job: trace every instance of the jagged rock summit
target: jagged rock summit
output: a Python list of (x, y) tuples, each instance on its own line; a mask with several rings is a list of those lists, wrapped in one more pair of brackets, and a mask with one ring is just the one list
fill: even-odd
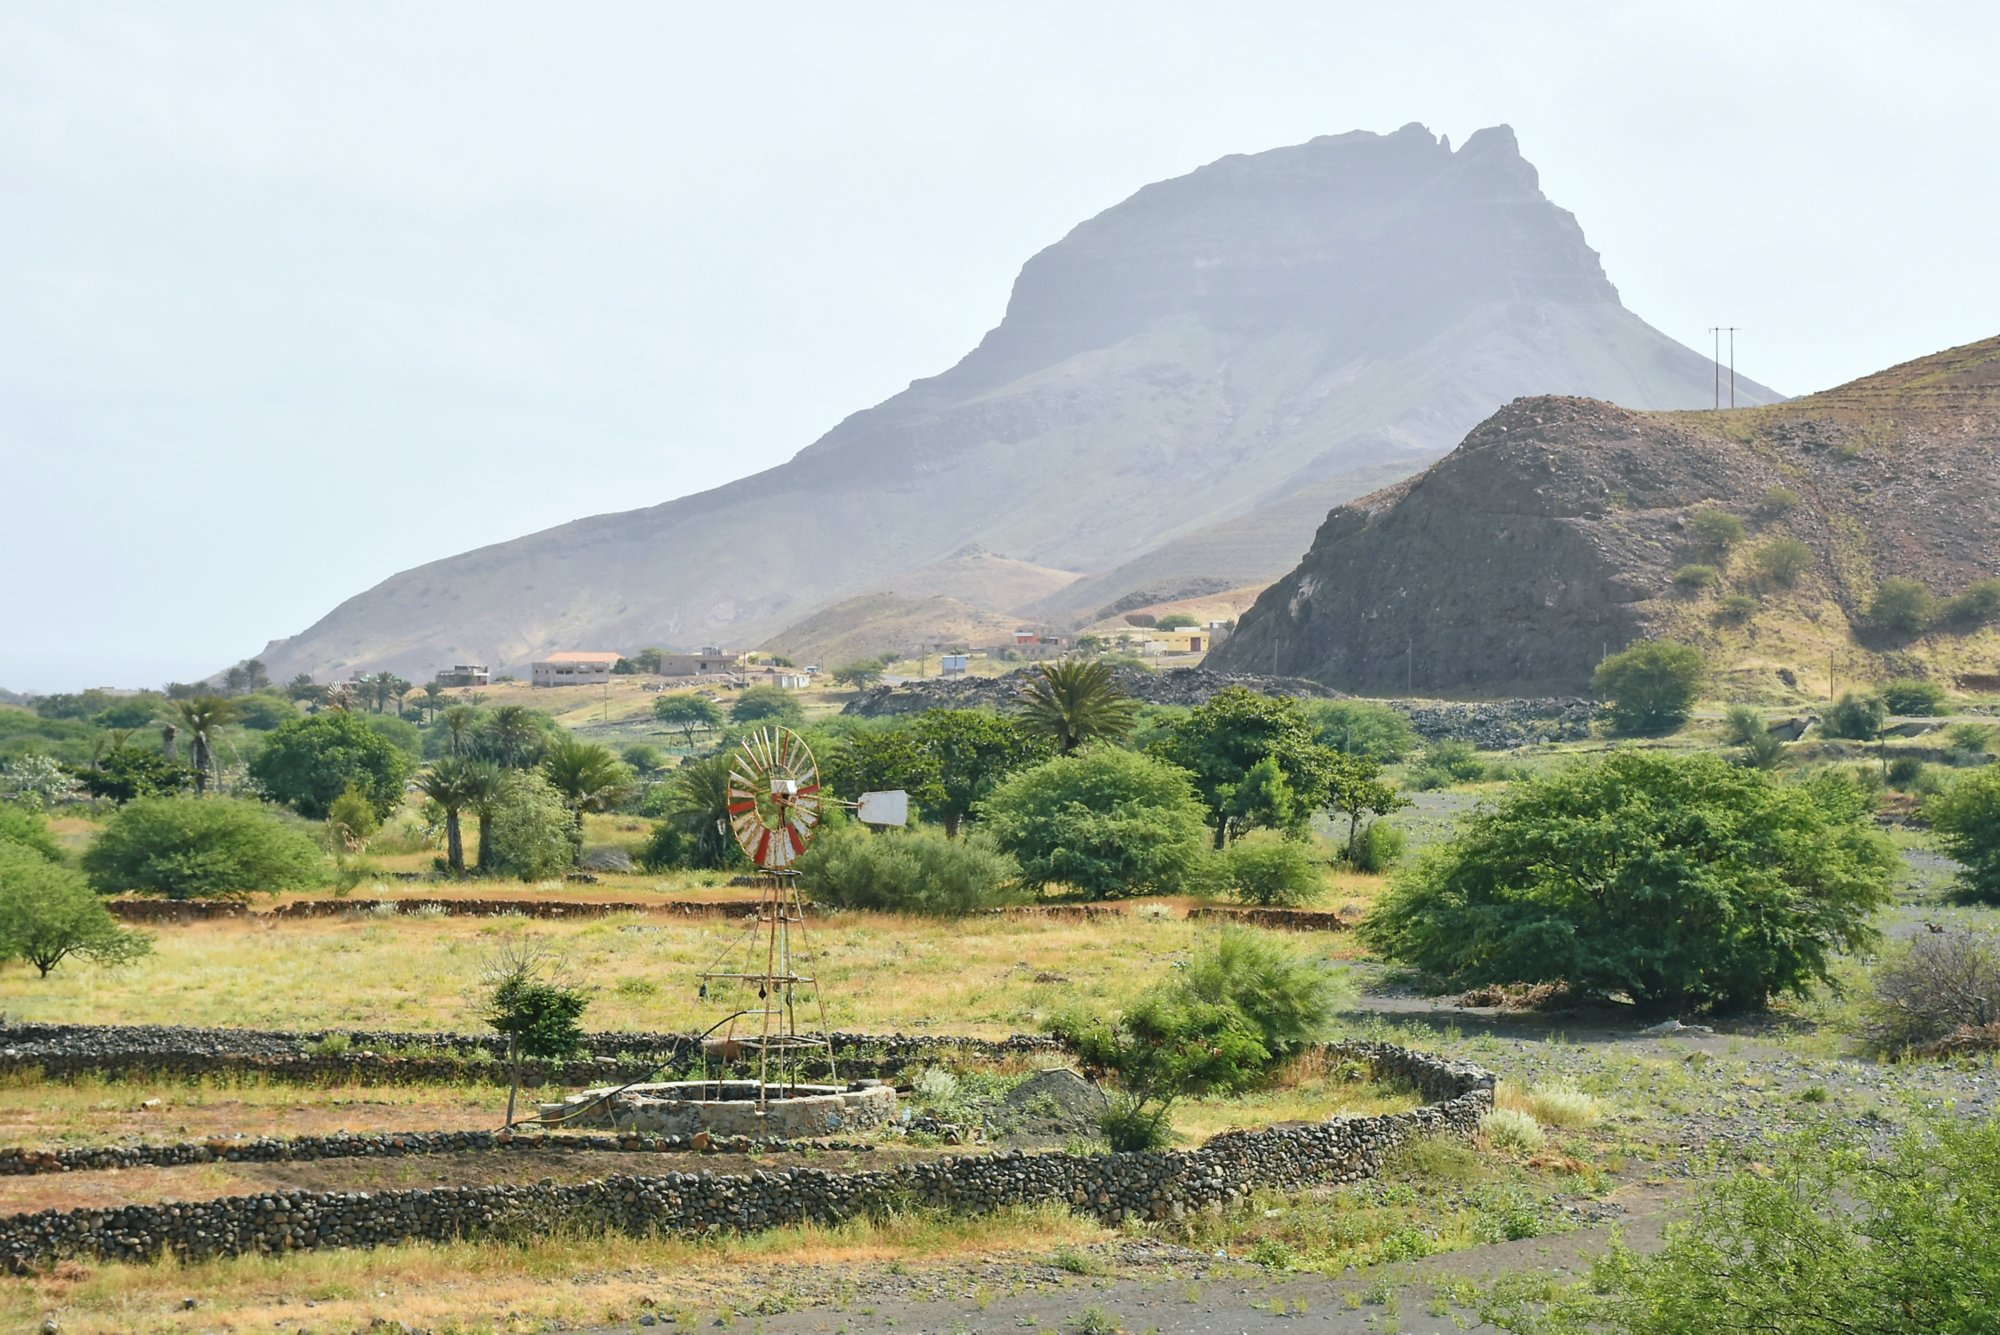
[[(1582, 689), (1603, 655), (1641, 637), (1670, 638), (1703, 646), (1717, 669), (1756, 675), (1765, 689), (1821, 687), (1834, 663), (1842, 673), (1916, 672), (1944, 676), (1996, 660), (1994, 631), (1967, 627), (1923, 637), (1886, 634), (1866, 616), (1874, 587), (1891, 576), (1917, 580), (1943, 599), (2000, 569), (2000, 337), (1933, 355), (1796, 401), (1738, 411), (1644, 413), (1578, 397), (1517, 399), (1476, 427), (1456, 450), (1419, 476), (1332, 511), (1300, 566), (1266, 591), (1208, 663), (1219, 670), (1288, 673), (1361, 694), (1528, 694)], [(1776, 578), (1760, 565), (1760, 554), (1776, 542), (1803, 543), (1811, 558), (1793, 579)], [(1727, 547), (1705, 540), (1690, 521), (1711, 508), (1737, 516), (1746, 533)], [(1687, 566), (1713, 574), (1676, 579)]]
[[(999, 590), (987, 570), (978, 594), (930, 582), (922, 592), (1000, 612), (1079, 618), (1137, 590), (1243, 586), (1274, 577), (1293, 563), (1329, 506), (1421, 468), (1501, 403), (1526, 392), (1590, 394), (1639, 408), (1699, 405), (1710, 398), (1710, 363), (1627, 313), (1573, 217), (1544, 197), (1509, 128), (1480, 130), (1458, 150), (1414, 124), (1388, 135), (1357, 132), (1219, 162), (1139, 191), (1032, 258), (1019, 274), (1003, 321), (958, 365), (842, 422), (787, 463), (712, 491), (641, 510), (597, 516), (403, 572), (262, 652), (274, 673), (420, 672), (457, 660), (515, 666), (555, 647), (757, 642), (843, 599), (892, 587), (974, 544), (1028, 568), (1084, 577)], [(1771, 391), (1742, 380), (1740, 394), (1764, 402)]]

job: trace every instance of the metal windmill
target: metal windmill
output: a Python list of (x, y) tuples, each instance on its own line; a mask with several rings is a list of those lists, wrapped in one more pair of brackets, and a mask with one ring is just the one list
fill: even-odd
[[(856, 803), (840, 802), (823, 794), (814, 756), (804, 740), (789, 729), (771, 725), (746, 737), (731, 758), (728, 783), (728, 824), (737, 842), (762, 874), (757, 912), (748, 929), (702, 973), (701, 996), (706, 997), (713, 982), (739, 983), (756, 988), (756, 1001), (718, 1020), (703, 1036), (704, 1054), (724, 1061), (755, 1053), (760, 1103), (769, 1097), (775, 1060), (780, 1093), (797, 1083), (809, 1056), (822, 1052), (830, 1074), (837, 1080), (822, 991), (810, 967), (796, 865), (820, 827), (822, 809), (831, 804), (856, 810), (859, 819), (870, 825), (901, 825), (907, 821), (907, 794), (900, 792), (869, 793)], [(817, 1026), (800, 1027), (797, 1013), (802, 991), (816, 1012)], [(741, 968), (725, 967), (732, 958), (743, 959)]]

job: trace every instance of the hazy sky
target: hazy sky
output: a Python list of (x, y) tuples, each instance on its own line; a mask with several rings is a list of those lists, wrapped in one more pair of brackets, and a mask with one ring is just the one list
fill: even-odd
[(1511, 122), (1550, 197), (1575, 212), (1632, 310), (1696, 347), (1711, 324), (1738, 324), (1741, 367), (1792, 394), (2000, 331), (1997, 9), (1985, 4), (1128, 4), (851, 4), (147, 3), (0, 0), (0, 685), (45, 690), (194, 678), (250, 653), (399, 569), (587, 514), (660, 502), (783, 460), (838, 420), (955, 361), (998, 319), (1021, 261), (1140, 186), (1233, 153), (1418, 120), (1458, 142), (1481, 125)]

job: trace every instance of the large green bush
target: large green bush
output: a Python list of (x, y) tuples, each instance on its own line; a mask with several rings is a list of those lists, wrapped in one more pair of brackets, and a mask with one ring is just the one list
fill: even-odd
[(504, 778), (484, 836), (481, 861), (489, 871), (514, 876), (524, 881), (551, 879), (563, 875), (573, 864), (576, 854), (572, 816), (561, 795), (544, 775), (534, 770), (510, 771)]
[(1321, 870), (1303, 841), (1272, 837), (1254, 837), (1237, 841), (1223, 857), (1224, 872), (1230, 889), (1245, 903), (1271, 907), (1294, 907), (1313, 902), (1325, 894), (1325, 882)]
[(1093, 899), (1188, 892), (1204, 888), (1208, 875), (1207, 835), (1202, 808), (1188, 773), (1161, 760), (1100, 744), (1020, 770), (1001, 782), (980, 806), (981, 817), (996, 846), (1016, 859), (1025, 886), (1067, 885)]
[(1407, 716), (1393, 707), (1368, 700), (1316, 700), (1304, 704), (1305, 715), (1320, 743), (1343, 753), (1366, 756), (1385, 763), (1399, 762), (1417, 746), (1418, 737)]
[(1877, 629), (1900, 635), (1916, 635), (1926, 629), (1932, 621), (1935, 611), (1932, 598), (1927, 588), (1919, 581), (1903, 577), (1890, 577), (1881, 581), (1872, 593), (1866, 612), (1867, 620)]
[(1899, 678), (1884, 685), (1881, 691), (1882, 699), (1892, 714), (1909, 717), (1933, 716), (1941, 712), (1946, 699), (1946, 691), (1938, 683), (1912, 678)]
[(1824, 733), (1832, 739), (1872, 740), (1879, 736), (1888, 718), (1889, 710), (1882, 697), (1866, 692), (1845, 692), (1826, 713), (1823, 724)]
[(83, 857), (83, 868), (100, 893), (136, 892), (173, 898), (235, 898), (258, 892), (275, 892), (315, 885), (324, 877), (323, 856), (313, 839), (266, 808), (252, 802), (212, 797), (164, 796), (137, 799), (116, 812)]
[(933, 915), (962, 915), (1014, 901), (1021, 897), (1015, 886), (1019, 870), (1011, 859), (993, 848), (981, 834), (961, 840), (934, 828), (870, 832), (853, 825), (826, 830), (798, 862), (802, 886), (815, 903), (850, 908)]
[(2000, 903), (2000, 766), (1988, 766), (1960, 774), (1946, 789), (1928, 801), (1923, 810), (1947, 853), (1962, 865), (1957, 883), (1964, 898), (1990, 903)]
[(1592, 691), (1601, 699), (1608, 700), (1612, 726), (1622, 733), (1654, 733), (1670, 730), (1685, 722), (1706, 679), (1706, 663), (1700, 651), (1692, 646), (1665, 641), (1642, 640), (1604, 659), (1593, 674)]
[(1833, 953), (1872, 941), (1871, 914), (1886, 901), (1894, 851), (1869, 825), (1870, 800), (1838, 774), (1790, 785), (1711, 755), (1676, 756), (1620, 751), (1524, 782), (1490, 806), (1475, 810), (1455, 837), (1400, 875), (1362, 926), (1364, 939), (1388, 957), (1431, 974), (1447, 987), (1562, 981), (1587, 994), (1623, 994), (1646, 1009), (1757, 1007), (1775, 992), (1802, 994), (1828, 977)]
[(60, 849), (42, 813), (9, 803), (0, 803), (0, 846), (11, 844), (21, 845), (51, 860), (60, 858)]
[(248, 769), (251, 776), (267, 795), (313, 820), (325, 819), (333, 802), (351, 786), (363, 793), (381, 817), (386, 817), (402, 802), (405, 782), (415, 767), (415, 757), (379, 732), (364, 716), (342, 710), (332, 710), (282, 724), (271, 731)]

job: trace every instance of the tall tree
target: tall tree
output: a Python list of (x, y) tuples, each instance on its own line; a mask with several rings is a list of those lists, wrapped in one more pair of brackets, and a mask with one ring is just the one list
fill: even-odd
[(425, 684), (421, 689), (422, 700), (421, 705), (426, 715), (426, 723), (434, 723), (446, 697), (445, 687), (434, 680)]
[(223, 684), (224, 692), (229, 695), (242, 694), (248, 687), (248, 673), (241, 664), (226, 669), (223, 675)]
[(734, 838), (729, 828), (729, 756), (719, 755), (682, 766), (668, 783), (663, 817), (694, 842), (689, 864), (700, 868), (719, 869), (730, 865), (736, 857)]
[(172, 702), (170, 709), (181, 730), (188, 737), (190, 765), (195, 772), (196, 796), (203, 795), (211, 779), (220, 779), (215, 766), (214, 745), (219, 729), (233, 718), (234, 710), (230, 702), (222, 697), (210, 694)]
[(485, 722), (485, 739), (503, 767), (511, 769), (523, 766), (540, 738), (541, 732), (532, 711), (523, 706), (503, 705), (493, 710)]
[(449, 758), (438, 762), (418, 776), (417, 783), (420, 791), (444, 810), (447, 836), (447, 866), (452, 876), (464, 876), (465, 867), (461, 820), (461, 813), (474, 799), (473, 783), (468, 772), (471, 762)]
[(701, 694), (662, 695), (653, 702), (654, 719), (669, 727), (679, 728), (690, 751), (694, 746), (695, 733), (719, 728), (724, 721), (721, 709), (714, 701)]
[(472, 739), (479, 720), (478, 711), (469, 705), (458, 704), (447, 707), (443, 712), (442, 720), (449, 737), (450, 754), (454, 757), (464, 757), (471, 753)]
[(250, 658), (241, 664), (245, 677), (245, 683), (248, 690), (255, 691), (271, 685), (267, 667), (260, 659)]
[(324, 700), (325, 695), (324, 688), (318, 686), (310, 675), (302, 672), (294, 676), (284, 687), (288, 697), (299, 703), (307, 703)]
[(466, 759), (460, 761), (467, 807), (475, 813), (478, 819), (479, 843), (474, 871), (483, 876), (494, 868), (491, 853), (493, 819), (506, 794), (505, 772), (493, 761)]
[(542, 764), (543, 772), (562, 797), (572, 816), (577, 856), (581, 856), (585, 811), (606, 811), (630, 793), (634, 785), (634, 774), (604, 745), (564, 735), (549, 747)]
[(918, 745), (936, 760), (937, 794), (924, 809), (943, 823), (948, 833), (957, 834), (965, 821), (971, 818), (978, 803), (1008, 774), (1047, 755), (1046, 746), (1025, 734), (1014, 721), (989, 711), (940, 709), (923, 712), (911, 727)]
[(1241, 687), (1229, 687), (1174, 723), (1167, 736), (1150, 748), (1155, 755), (1188, 771), (1209, 812), (1217, 849), (1247, 829), (1267, 825), (1296, 831), (1306, 816), (1327, 801), (1332, 767), (1339, 754), (1318, 742), (1312, 724), (1296, 699), (1264, 695)]
[(1137, 716), (1139, 703), (1116, 682), (1113, 666), (1104, 663), (1067, 660), (1038, 666), (1018, 695), (1016, 704), (1022, 729), (1030, 735), (1048, 740), (1059, 754), (1068, 755), (1090, 739), (1118, 741), (1128, 734)]

